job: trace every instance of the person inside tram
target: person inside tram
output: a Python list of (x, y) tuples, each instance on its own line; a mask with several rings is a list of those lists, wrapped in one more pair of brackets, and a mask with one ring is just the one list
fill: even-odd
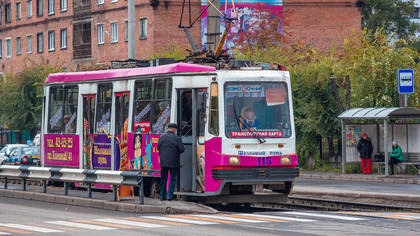
[[(65, 133), (70, 133), (68, 134), (74, 133), (76, 128), (75, 125), (76, 123), (73, 121), (71, 121), (71, 117), (73, 117), (69, 114), (65, 115), (63, 120), (65, 129)], [(71, 122), (70, 124), (68, 123)]]
[(252, 129), (257, 130), (259, 127), (259, 120), (256, 116), (253, 110), (249, 107), (244, 107), (241, 112), (241, 130)]

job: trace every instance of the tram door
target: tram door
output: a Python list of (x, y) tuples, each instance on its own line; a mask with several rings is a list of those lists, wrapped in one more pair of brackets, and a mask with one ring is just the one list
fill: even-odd
[(117, 141), (115, 145), (119, 145), (119, 157), (120, 158), (116, 157), (117, 162), (119, 158), (119, 163), (115, 163), (117, 168), (121, 170), (125, 170), (132, 169), (129, 161), (127, 158), (127, 154), (128, 122), (129, 104), (129, 100), (130, 92), (123, 92), (121, 93), (115, 93), (115, 125), (114, 123), (116, 141)]
[(83, 125), (82, 124), (83, 130), (83, 168), (86, 169), (93, 169), (92, 158), (92, 151), (93, 139), (92, 135), (94, 132), (95, 107), (96, 95), (92, 94), (86, 94), (88, 95), (83, 95), (83, 121), (82, 119)]
[(197, 156), (198, 140), (200, 133), (204, 133), (204, 123), (200, 117), (202, 117), (203, 105), (205, 108), (205, 97), (206, 89), (181, 89), (177, 91), (178, 100), (177, 113), (178, 135), (180, 135), (185, 148), (185, 152), (181, 154), (180, 164), (179, 189), (180, 192), (189, 192), (198, 190), (196, 181), (198, 172), (198, 157)]

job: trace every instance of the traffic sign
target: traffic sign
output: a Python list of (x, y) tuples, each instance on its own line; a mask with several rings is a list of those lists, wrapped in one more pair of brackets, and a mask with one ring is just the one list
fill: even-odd
[(398, 72), (398, 90), (399, 94), (407, 94), (414, 93), (414, 73), (413, 69), (399, 69)]

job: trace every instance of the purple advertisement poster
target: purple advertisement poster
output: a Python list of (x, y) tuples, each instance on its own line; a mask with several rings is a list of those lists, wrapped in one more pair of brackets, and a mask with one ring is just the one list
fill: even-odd
[[(232, 1), (228, 0), (220, 0), (220, 11), (229, 17), (234, 17), (236, 12), (237, 19), (239, 20), (233, 21), (231, 28), (228, 34), (227, 39), (225, 46), (228, 48), (232, 48), (234, 46), (234, 42), (240, 33), (246, 30), (247, 26), (251, 23), (257, 20), (253, 18), (254, 12), (256, 9), (257, 4), (264, 4), (264, 9), (269, 11), (278, 13), (283, 10), (283, 0), (235, 0), (235, 11), (233, 7)], [(207, 11), (201, 17), (201, 38), (202, 48), (205, 49), (207, 44)], [(201, 0), (201, 9), (202, 11), (206, 8), (208, 3), (206, 0)], [(221, 19), (220, 32), (222, 32), (225, 30), (225, 21)]]
[(94, 135), (93, 140), (94, 138), (92, 157), (93, 168), (96, 169), (110, 169), (111, 167), (111, 138), (106, 134), (96, 134), (98, 135)]
[(75, 167), (79, 167), (79, 135), (71, 135), (49, 134), (45, 134), (44, 137), (44, 149), (45, 147), (44, 164), (46, 166)]

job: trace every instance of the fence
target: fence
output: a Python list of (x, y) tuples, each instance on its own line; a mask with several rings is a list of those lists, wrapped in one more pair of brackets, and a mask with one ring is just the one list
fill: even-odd
[(150, 177), (150, 175), (144, 175), (143, 172), (157, 172), (144, 170), (140, 171), (120, 171), (98, 170), (87, 170), (81, 169), (59, 168), (32, 167), (22, 166), (4, 166), (4, 165), (0, 167), (0, 177), (4, 177), (4, 188), (8, 189), (8, 178), (22, 178), (22, 190), (26, 192), (27, 179), (41, 180), (43, 184), (43, 192), (47, 193), (47, 181), (57, 181), (64, 182), (64, 194), (68, 196), (68, 184), (77, 182), (87, 184), (88, 188), (88, 197), (92, 199), (92, 184), (107, 184), (112, 185), (114, 200), (115, 202), (117, 199), (117, 185), (139, 186), (139, 203), (144, 205), (144, 177)]

